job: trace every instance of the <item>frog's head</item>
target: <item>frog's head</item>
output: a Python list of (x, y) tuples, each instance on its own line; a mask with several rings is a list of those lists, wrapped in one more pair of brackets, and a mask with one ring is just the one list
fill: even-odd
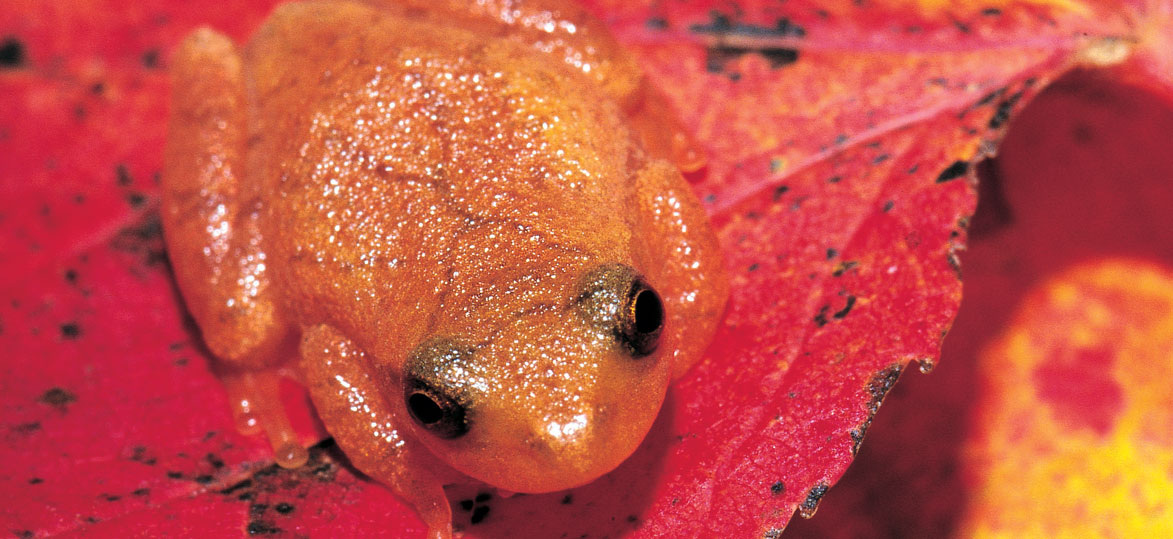
[(484, 343), (470, 343), (458, 337), (440, 336), (422, 342), (409, 357), (405, 369), (403, 403), (419, 438), (440, 458), (461, 472), (504, 489), (521, 492), (548, 492), (582, 485), (614, 469), (637, 448), (654, 422), (665, 396), (669, 378), (672, 342), (661, 342), (667, 313), (659, 295), (646, 279), (626, 264), (603, 264), (581, 275), (563, 304), (535, 306), (492, 333)]

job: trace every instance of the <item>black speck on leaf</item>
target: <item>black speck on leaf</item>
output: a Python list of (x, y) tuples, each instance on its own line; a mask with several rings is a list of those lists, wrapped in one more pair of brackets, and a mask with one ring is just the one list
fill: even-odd
[(76, 395), (64, 389), (58, 387), (54, 387), (43, 393), (39, 398), (40, 402), (59, 408), (63, 408), (77, 400)]
[(78, 338), (81, 334), (81, 330), (79, 324), (75, 322), (68, 322), (60, 326), (60, 331), (63, 338), (70, 340)]
[(0, 69), (10, 69), (23, 67), (26, 61), (26, 56), (23, 42), (14, 37), (6, 37), (0, 44)]
[(969, 169), (969, 163), (966, 161), (957, 160), (942, 171), (936, 180), (937, 183), (942, 183), (964, 176)]

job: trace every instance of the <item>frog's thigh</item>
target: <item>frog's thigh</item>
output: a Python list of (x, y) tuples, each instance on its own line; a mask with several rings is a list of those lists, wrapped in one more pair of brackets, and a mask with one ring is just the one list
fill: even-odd
[(663, 260), (659, 275), (663, 284), (660, 291), (666, 304), (669, 317), (667, 331), (674, 333), (678, 344), (673, 367), (673, 377), (679, 377), (701, 356), (715, 331), (722, 315), (728, 292), (721, 251), (701, 205), (677, 170), (666, 161), (652, 160), (638, 174), (637, 196), (639, 201), (641, 234), (647, 238), (652, 260)]
[(167, 244), (178, 284), (210, 350), (231, 365), (256, 369), (278, 363), (278, 348), (286, 333), (275, 304), (261, 246), (259, 199), (250, 193), (244, 175), (246, 135), (246, 102), (241, 59), (229, 38), (204, 27), (191, 34), (182, 44), (174, 59), (172, 108), (163, 177), (162, 217)]
[(355, 466), (368, 475), (388, 485), (401, 497), (413, 505), (431, 530), (430, 536), (441, 537), (450, 532), (451, 512), (442, 488), (442, 480), (429, 472), (441, 468), (427, 449), (405, 438), (384, 396), (384, 390), (388, 382), (378, 383), (372, 376), (368, 358), (357, 345), (328, 325), (317, 325), (304, 332), (301, 344), (301, 368), (316, 408), (330, 432)]

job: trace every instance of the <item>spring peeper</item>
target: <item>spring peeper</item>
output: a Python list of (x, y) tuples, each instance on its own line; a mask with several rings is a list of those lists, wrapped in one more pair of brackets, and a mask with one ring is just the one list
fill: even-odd
[(277, 371), (297, 370), (324, 423), (355, 466), (414, 505), (436, 538), (451, 534), (450, 509), (441, 487), (470, 477), (512, 492), (548, 492), (582, 485), (612, 470), (637, 448), (657, 416), (669, 384), (701, 356), (718, 322), (727, 294), (719, 251), (702, 210), (677, 168), (697, 165), (676, 123), (631, 60), (588, 15), (561, 2), (440, 0), (394, 3), (310, 2), (281, 5), (243, 48), (210, 29), (199, 29), (182, 44), (174, 60), (174, 98), (165, 158), (163, 212), (166, 240), (180, 288), (226, 383), (242, 430), (267, 432), (282, 466), (298, 466), (306, 460), (276, 395)]

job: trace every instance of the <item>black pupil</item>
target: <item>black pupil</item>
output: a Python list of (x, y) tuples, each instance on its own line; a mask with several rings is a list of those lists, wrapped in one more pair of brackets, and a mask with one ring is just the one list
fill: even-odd
[(412, 413), (420, 422), (426, 425), (433, 424), (443, 419), (444, 411), (438, 403), (426, 394), (422, 393), (414, 393), (409, 398), (408, 403)]
[(641, 333), (652, 333), (660, 329), (663, 322), (663, 311), (661, 303), (656, 294), (650, 290), (644, 289), (637, 294), (634, 300), (633, 312), (635, 325), (636, 330)]

